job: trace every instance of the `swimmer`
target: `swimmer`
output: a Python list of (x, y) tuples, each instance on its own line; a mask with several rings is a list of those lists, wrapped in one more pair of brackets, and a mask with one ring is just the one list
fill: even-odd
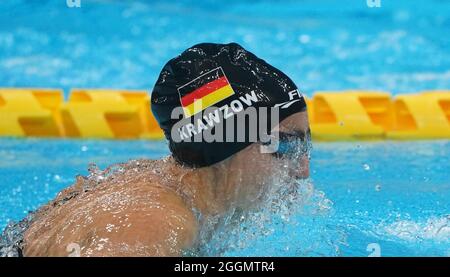
[[(36, 211), (25, 228), (20, 246), (20, 250), (24, 256), (68, 256), (74, 253), (79, 256), (179, 256), (201, 243), (200, 232), (210, 218), (219, 218), (231, 209), (258, 209), (258, 204), (270, 185), (270, 181), (275, 172), (286, 171), (293, 178), (307, 178), (309, 174), (309, 153), (310, 133), (305, 100), (291, 79), (277, 69), (235, 43), (225, 44), (202, 43), (191, 47), (167, 63), (162, 70), (153, 90), (151, 98), (152, 111), (164, 133), (172, 155), (160, 160), (137, 160), (111, 167), (99, 175), (93, 174), (88, 178), (79, 177), (74, 185), (60, 192), (55, 199)], [(266, 125), (259, 114), (256, 122), (249, 119), (249, 125), (243, 129), (236, 125), (231, 129), (224, 126), (251, 107), (258, 109), (278, 107), (277, 124), (269, 126), (267, 140), (260, 134), (255, 141), (250, 139), (253, 125)], [(192, 140), (198, 136), (204, 135), (212, 130), (225, 135), (230, 131), (245, 132), (245, 139), (240, 141), (218, 141)], [(272, 143), (272, 138), (278, 147), (267, 152), (267, 145)], [(173, 112), (177, 107), (181, 112), (174, 116)], [(276, 118), (269, 113), (266, 119)], [(218, 111), (222, 117), (215, 120)], [(213, 120), (208, 120), (208, 116), (213, 116)], [(200, 98), (203, 104), (196, 103)]]

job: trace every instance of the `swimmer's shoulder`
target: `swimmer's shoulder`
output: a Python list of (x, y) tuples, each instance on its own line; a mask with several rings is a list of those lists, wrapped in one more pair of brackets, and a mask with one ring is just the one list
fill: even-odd
[(182, 251), (188, 248), (194, 244), (198, 230), (198, 223), (192, 211), (186, 204), (184, 199), (174, 190), (172, 178), (161, 178), (161, 172), (150, 170), (152, 163), (145, 161), (135, 162), (127, 165), (97, 185), (89, 188), (80, 180), (75, 184), (61, 192), (56, 199), (46, 205), (25, 234), (25, 255), (40, 256), (68, 256), (67, 247), (76, 243), (80, 245), (81, 256), (172, 256), (181, 255)]
[(198, 231), (198, 222), (193, 212), (186, 204), (183, 198), (162, 179), (154, 178), (149, 178), (137, 182), (127, 188), (122, 187), (123, 191), (118, 193), (114, 191), (114, 195), (120, 195), (118, 202), (110, 206), (110, 213), (100, 213), (94, 220), (98, 222), (107, 222), (112, 226), (108, 232), (107, 226), (102, 226), (96, 236), (109, 238), (111, 251), (90, 247), (94, 252), (90, 255), (99, 256), (180, 256), (184, 250), (194, 245)]

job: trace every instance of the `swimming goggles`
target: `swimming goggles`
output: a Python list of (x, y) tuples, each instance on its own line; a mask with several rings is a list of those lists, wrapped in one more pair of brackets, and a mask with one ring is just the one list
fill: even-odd
[[(312, 147), (311, 138), (311, 133), (309, 129), (305, 132), (298, 131), (290, 132), (277, 132), (276, 136), (272, 133), (270, 141), (263, 143), (264, 145), (272, 147), (273, 151), (271, 154), (275, 157), (279, 159), (285, 158), (292, 159), (307, 156), (310, 160), (310, 152)], [(273, 147), (273, 145), (277, 145), (279, 147)], [(275, 143), (274, 140), (279, 140)]]

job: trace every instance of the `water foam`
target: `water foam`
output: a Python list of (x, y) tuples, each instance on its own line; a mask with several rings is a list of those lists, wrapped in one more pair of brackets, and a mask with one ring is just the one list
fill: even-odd
[(411, 242), (418, 241), (428, 240), (436, 242), (450, 242), (450, 215), (446, 215), (441, 217), (431, 217), (423, 221), (401, 220), (396, 221), (386, 226), (381, 226), (381, 231), (385, 233), (390, 236), (403, 240)]
[[(314, 256), (339, 255), (339, 246), (341, 238), (337, 239), (332, 238), (335, 234), (324, 239), (323, 235), (331, 233), (326, 232), (328, 219), (331, 214), (333, 203), (326, 197), (324, 193), (315, 189), (310, 179), (302, 180), (279, 181), (272, 185), (262, 201), (249, 211), (234, 209), (220, 218), (211, 219), (208, 226), (202, 232), (200, 247), (194, 252), (185, 253), (189, 255), (202, 256), (251, 256), (256, 247), (262, 250), (257, 252), (267, 256)], [(317, 239), (311, 240), (311, 233), (317, 234)], [(310, 228), (314, 224), (314, 231)], [(207, 236), (207, 232), (212, 232)]]

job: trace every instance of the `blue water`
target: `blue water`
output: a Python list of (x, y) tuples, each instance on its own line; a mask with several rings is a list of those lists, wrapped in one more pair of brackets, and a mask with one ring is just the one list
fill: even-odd
[[(326, 203), (327, 207), (323, 210), (316, 202), (305, 205), (306, 210), (292, 216), (289, 222), (272, 221), (266, 229), (271, 230), (268, 234), (251, 239), (246, 238), (245, 244), (226, 251), (223, 255), (262, 255), (317, 256), (327, 255), (340, 256), (368, 256), (367, 245), (378, 242), (382, 256), (450, 256), (450, 142), (446, 141), (418, 142), (315, 143), (311, 162), (312, 180), (318, 195), (315, 199)], [(53, 198), (57, 192), (73, 183), (77, 174), (87, 175), (88, 162), (92, 162), (103, 168), (115, 162), (123, 162), (133, 158), (159, 158), (169, 153), (164, 142), (138, 141), (40, 140), (36, 139), (0, 139), (0, 210), (0, 229), (10, 220), (20, 220), (26, 213)]]
[(151, 89), (164, 63), (188, 47), (200, 42), (237, 42), (287, 73), (308, 96), (317, 90), (372, 89), (389, 91), (393, 93), (407, 93), (430, 89), (450, 89), (450, 2), (442, 0), (381, 0), (381, 8), (368, 8), (365, 0), (246, 1), (239, 0), (213, 1), (186, 0), (180, 1), (107, 1), (81, 0), (82, 8), (68, 8), (65, 0), (30, 1), (24, 0), (1, 0), (0, 8), (0, 86), (58, 87), (67, 90), (73, 87), (103, 87), (110, 88)]
[[(237, 42), (287, 73), (309, 97), (315, 90), (370, 89), (385, 90), (395, 94), (450, 87), (450, 2), (436, 0), (382, 1), (382, 8), (368, 8), (365, 0), (315, 1), (187, 1), (82, 1), (82, 8), (67, 8), (65, 0), (32, 1), (20, 0), (2, 0), (0, 4), (0, 87), (54, 87), (68, 90), (73, 87), (95, 87), (145, 89), (150, 91), (164, 63), (184, 49), (199, 42)], [(450, 256), (450, 141), (426, 142), (315, 143), (312, 159), (312, 181), (316, 189), (310, 204), (286, 221), (275, 218), (267, 226), (267, 235), (237, 240), (237, 246), (226, 250), (224, 255), (353, 256), (367, 256), (372, 253), (384, 256)], [(12, 139), (0, 139), (0, 230), (11, 220), (20, 220), (26, 213), (53, 198), (57, 192), (73, 183), (76, 174), (87, 175), (88, 163), (95, 163), (101, 167), (135, 158), (158, 158), (169, 153), (164, 142)]]

